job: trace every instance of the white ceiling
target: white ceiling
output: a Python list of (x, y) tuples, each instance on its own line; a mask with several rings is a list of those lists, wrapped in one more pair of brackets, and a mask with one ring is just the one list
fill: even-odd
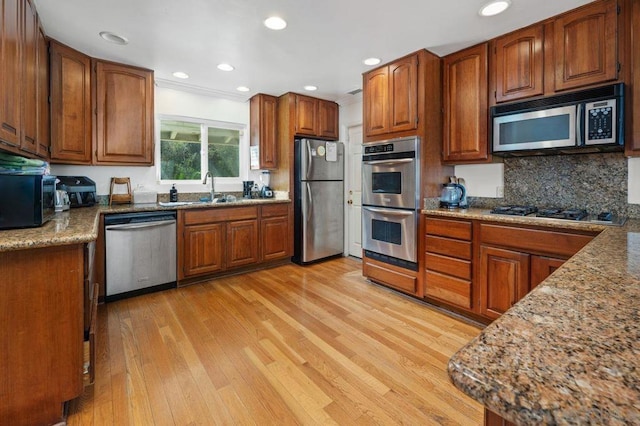
[[(313, 84), (319, 88), (312, 96), (334, 100), (347, 99), (347, 93), (362, 86), (361, 74), (371, 68), (361, 63), (364, 58), (375, 56), (387, 62), (424, 47), (441, 56), (587, 3), (592, 0), (512, 0), (512, 6), (504, 14), (488, 18), (479, 17), (478, 10), (487, 0), (396, 0), (181, 0), (35, 0), (46, 35), (91, 56), (153, 69), (157, 80), (174, 82), (232, 99), (245, 100), (257, 93), (280, 95), (289, 91), (304, 92), (303, 85)], [(263, 26), (262, 21), (273, 13), (287, 19), (288, 27), (281, 31), (270, 31)], [(106, 42), (97, 34), (102, 31), (111, 31), (129, 39), (129, 45), (121, 46)], [(233, 72), (222, 72), (215, 67), (224, 61), (236, 67)], [(183, 71), (191, 75), (187, 81), (172, 77), (173, 71)], [(252, 90), (246, 93), (236, 92), (236, 86), (246, 85)]]

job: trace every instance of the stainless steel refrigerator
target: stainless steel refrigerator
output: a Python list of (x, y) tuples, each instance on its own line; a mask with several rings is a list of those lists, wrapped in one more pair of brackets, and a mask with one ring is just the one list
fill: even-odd
[(310, 139), (300, 139), (296, 138), (294, 144), (294, 252), (293, 261), (299, 264), (306, 264), (342, 254), (344, 245), (344, 143)]

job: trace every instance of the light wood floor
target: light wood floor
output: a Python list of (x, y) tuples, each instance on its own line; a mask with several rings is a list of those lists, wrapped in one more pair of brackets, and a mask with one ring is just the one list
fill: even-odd
[(228, 424), (285, 425), (290, 424), (339, 424), (482, 425), (482, 407), (459, 391), (450, 383), (446, 371), (447, 359), (459, 348), (479, 333), (479, 329), (438, 312), (411, 299), (365, 281), (361, 275), (361, 264), (357, 260), (345, 258), (306, 267), (291, 265), (138, 297), (101, 306), (99, 311), (97, 376), (95, 384), (70, 405), (69, 425), (155, 425)]

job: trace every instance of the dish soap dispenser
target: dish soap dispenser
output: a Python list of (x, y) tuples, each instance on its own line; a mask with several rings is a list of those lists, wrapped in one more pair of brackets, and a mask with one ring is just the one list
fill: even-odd
[(178, 200), (178, 192), (175, 186), (175, 184), (173, 184), (172, 187), (169, 192), (169, 198), (170, 202), (177, 202)]

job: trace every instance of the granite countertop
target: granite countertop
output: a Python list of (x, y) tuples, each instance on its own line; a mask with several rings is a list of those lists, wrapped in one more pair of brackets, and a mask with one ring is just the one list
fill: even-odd
[[(448, 367), (450, 378), (458, 388), (507, 420), (520, 424), (640, 424), (640, 219), (631, 219), (623, 226), (583, 224), (580, 229), (602, 230), (599, 235), (536, 288), (451, 358)], [(551, 226), (558, 220), (488, 216), (487, 211), (470, 209), (466, 211), (450, 212), (438, 209), (422, 211), (430, 215), (538, 225), (543, 220)], [(560, 225), (565, 228), (579, 225)]]
[(146, 204), (128, 204), (108, 206), (103, 205), (91, 207), (74, 208), (64, 212), (59, 212), (49, 221), (40, 227), (9, 230), (0, 230), (0, 252), (89, 242), (97, 239), (100, 214), (169, 210), (234, 207), (282, 203), (289, 203), (290, 199), (274, 199), (256, 199), (222, 203), (198, 203), (178, 206), (164, 207), (154, 203)]

